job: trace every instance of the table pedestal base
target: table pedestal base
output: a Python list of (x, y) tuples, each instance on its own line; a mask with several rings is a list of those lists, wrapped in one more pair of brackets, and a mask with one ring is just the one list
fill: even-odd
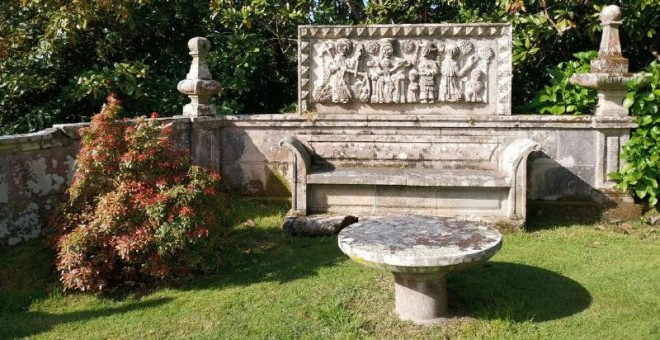
[(448, 313), (446, 284), (445, 273), (421, 274), (397, 273), (393, 273), (395, 280), (395, 299), (396, 311), (401, 320), (408, 320), (418, 324), (433, 324), (446, 320)]

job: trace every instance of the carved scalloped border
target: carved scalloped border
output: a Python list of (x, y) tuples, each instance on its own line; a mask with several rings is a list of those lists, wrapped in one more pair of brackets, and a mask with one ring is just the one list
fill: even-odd
[(511, 115), (512, 52), (512, 33), (510, 24), (434, 24), (432, 25), (379, 25), (357, 26), (298, 26), (298, 63), (299, 67), (298, 92), (298, 109), (300, 113), (307, 112), (311, 101), (311, 57), (311, 44), (312, 40), (343, 38), (366, 38), (405, 37), (418, 38), (431, 37), (435, 38), (442, 37), (491, 37), (497, 39), (497, 77), (498, 81), (497, 88), (498, 93), (496, 109), (496, 115)]

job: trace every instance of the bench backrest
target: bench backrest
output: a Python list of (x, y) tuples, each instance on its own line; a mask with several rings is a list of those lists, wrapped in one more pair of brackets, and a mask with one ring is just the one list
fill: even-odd
[(385, 134), (336, 134), (301, 134), (296, 136), (311, 149), (313, 155), (312, 164), (321, 167), (384, 167), (454, 169), (497, 169), (498, 156), (505, 144), (506, 138), (492, 135), (485, 136), (453, 135), (407, 135)]

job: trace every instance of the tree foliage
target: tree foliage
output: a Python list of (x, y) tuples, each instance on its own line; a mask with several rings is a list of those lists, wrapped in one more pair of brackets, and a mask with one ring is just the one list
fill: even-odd
[[(169, 115), (178, 114), (186, 99), (176, 91), (176, 83), (185, 77), (190, 60), (185, 47), (187, 40), (195, 36), (206, 36), (214, 44), (209, 60), (214, 78), (220, 81), (223, 89), (222, 94), (214, 99), (221, 113), (271, 113), (292, 110), (297, 92), (296, 52), (297, 24), (427, 23), (458, 22), (510, 22), (513, 26), (514, 92), (513, 99), (516, 106), (529, 102), (550, 78), (545, 70), (567, 60), (576, 52), (598, 49), (600, 29), (598, 15), (600, 8), (612, 0), (496, 0), (422, 0), (418, 1), (396, 0), (348, 0), (218, 0), (196, 1), (172, 0), (13, 0), (0, 2), (0, 133), (18, 133), (38, 130), (53, 124), (87, 120), (107, 93), (116, 92), (124, 98), (124, 105), (133, 116), (145, 115), (154, 110)], [(624, 21), (622, 32), (624, 55), (631, 59), (632, 69), (640, 69), (653, 59), (652, 50), (657, 50), (660, 9), (655, 0), (634, 0), (622, 2)]]

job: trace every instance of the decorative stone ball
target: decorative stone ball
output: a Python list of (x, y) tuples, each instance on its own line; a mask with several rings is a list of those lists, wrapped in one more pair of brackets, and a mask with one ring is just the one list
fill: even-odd
[(602, 23), (606, 23), (614, 21), (620, 21), (622, 17), (622, 13), (620, 7), (619, 7), (615, 5), (610, 5), (603, 8), (600, 15), (601, 21)]
[(196, 37), (189, 40), (187, 45), (191, 53), (198, 54), (207, 54), (210, 50), (210, 44), (209, 40), (203, 37)]

